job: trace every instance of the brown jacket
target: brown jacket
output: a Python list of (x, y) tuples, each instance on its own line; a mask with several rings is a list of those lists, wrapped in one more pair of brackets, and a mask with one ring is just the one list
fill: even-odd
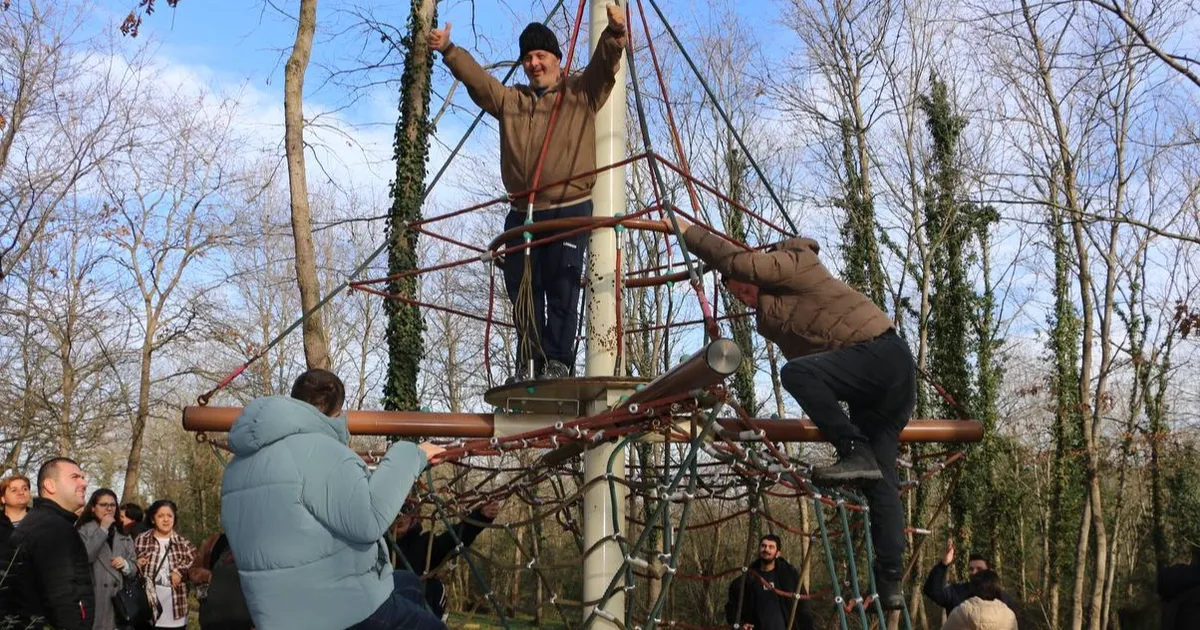
[(813, 239), (797, 238), (783, 242), (771, 252), (749, 252), (701, 226), (691, 226), (683, 236), (689, 251), (730, 279), (749, 283), (760, 287), (756, 315), (758, 333), (778, 345), (786, 358), (790, 359), (834, 349), (875, 338), (894, 327), (887, 315), (864, 295), (834, 277), (818, 260), (819, 246)]
[[(568, 77), (549, 89), (540, 97), (527, 85), (507, 87), (483, 69), (466, 50), (452, 45), (443, 55), (444, 61), (456, 78), (463, 82), (474, 102), (499, 121), (501, 170), (503, 183), (510, 196), (532, 190), (538, 159), (559, 90), (565, 90), (542, 169), (538, 186), (552, 184), (595, 169), (595, 114), (605, 102), (614, 84), (627, 36), (606, 28), (601, 35), (598, 47), (584, 71)], [(538, 192), (535, 197), (535, 209), (544, 209), (589, 198), (596, 179), (594, 173)], [(523, 199), (514, 199), (516, 205), (528, 202)]]

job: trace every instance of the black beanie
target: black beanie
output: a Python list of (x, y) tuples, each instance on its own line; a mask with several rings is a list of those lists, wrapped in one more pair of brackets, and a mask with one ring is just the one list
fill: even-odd
[(523, 31), (519, 38), (520, 58), (523, 59), (530, 51), (541, 50), (551, 53), (561, 61), (562, 55), (557, 38), (551, 29), (541, 23), (535, 22), (529, 24)]

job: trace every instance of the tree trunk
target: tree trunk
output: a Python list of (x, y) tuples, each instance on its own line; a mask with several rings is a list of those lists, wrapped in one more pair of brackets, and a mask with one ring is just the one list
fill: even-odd
[(315, 309), (321, 298), (321, 291), (316, 269), (315, 253), (312, 236), (311, 216), (306, 177), (304, 134), (303, 101), (304, 78), (311, 54), (316, 22), (317, 0), (301, 0), (296, 38), (291, 55), (285, 67), (284, 105), (285, 113), (285, 149), (288, 171), (292, 231), (295, 245), (295, 264), (302, 311), (309, 314), (303, 324), (303, 342), (307, 368), (329, 369), (331, 365), (327, 337), (321, 312)]
[[(433, 132), (428, 111), (433, 54), (424, 44), (436, 18), (436, 0), (412, 0), (407, 41), (412, 42), (405, 55), (405, 68), (401, 78), (400, 112), (395, 131), (394, 152), (396, 175), (391, 188), (392, 205), (386, 228), (389, 247), (388, 271), (391, 275), (408, 272), (419, 266), (417, 233), (407, 229), (408, 223), (420, 220), (430, 136)], [(419, 409), (417, 385), (422, 355), (424, 324), (418, 307), (388, 299), (385, 304), (388, 315), (387, 331), (389, 359), (384, 394), (384, 407), (390, 410)], [(411, 276), (388, 283), (389, 293), (411, 299), (418, 297), (419, 285), (416, 277)]]
[(138, 497), (137, 486), (139, 481), (142, 461), (142, 444), (150, 410), (151, 362), (153, 355), (153, 340), (156, 333), (156, 323), (147, 304), (147, 328), (141, 351), (137, 407), (131, 434), (131, 444), (126, 466), (125, 477), (121, 498), (122, 502), (134, 501)]

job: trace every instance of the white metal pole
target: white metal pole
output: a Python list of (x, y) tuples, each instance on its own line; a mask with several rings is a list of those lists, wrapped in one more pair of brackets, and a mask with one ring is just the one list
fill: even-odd
[[(612, 228), (593, 230), (589, 242), (588, 289), (586, 295), (587, 333), (585, 373), (589, 377), (614, 375), (617, 351), (616, 292), (616, 234)], [(589, 486), (584, 495), (583, 521), (585, 548), (593, 550), (584, 559), (584, 578), (583, 597), (585, 601), (599, 600), (624, 562), (619, 546), (610, 540), (593, 549), (595, 543), (612, 535), (614, 514), (622, 529), (626, 527), (624, 509), (626, 498), (625, 486), (618, 484), (617, 501), (613, 504), (608, 483), (601, 482)], [(623, 59), (613, 90), (596, 117), (596, 162), (599, 169), (624, 159), (626, 119), (625, 63)], [(594, 216), (610, 217), (626, 210), (625, 167), (618, 167), (599, 174), (593, 193)], [(605, 475), (616, 444), (607, 442), (584, 453), (584, 480), (589, 483)], [(607, 6), (612, 0), (590, 0), (590, 50), (594, 55), (602, 31), (608, 26)], [(625, 606), (624, 592), (618, 592), (609, 597), (602, 609), (616, 618), (623, 619)], [(589, 415), (603, 412), (610, 402), (606, 397), (589, 402), (586, 410)], [(623, 478), (625, 474), (625, 455), (619, 452), (614, 462), (613, 474)], [(591, 628), (614, 629), (617, 625), (602, 617), (596, 617)]]

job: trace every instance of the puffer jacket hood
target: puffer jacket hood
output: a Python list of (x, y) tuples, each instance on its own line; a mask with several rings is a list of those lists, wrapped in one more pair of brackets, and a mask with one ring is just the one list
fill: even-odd
[(1014, 612), (1001, 600), (984, 600), (978, 597), (971, 597), (953, 610), (942, 627), (942, 630), (1018, 630), (1017, 620)]
[(284, 396), (274, 396), (256, 399), (246, 406), (229, 433), (228, 444), (235, 455), (248, 456), (267, 446), (292, 435), (311, 433), (326, 435), (344, 443), (348, 442), (349, 434), (345, 417), (332, 418), (322, 413), (307, 402)]

